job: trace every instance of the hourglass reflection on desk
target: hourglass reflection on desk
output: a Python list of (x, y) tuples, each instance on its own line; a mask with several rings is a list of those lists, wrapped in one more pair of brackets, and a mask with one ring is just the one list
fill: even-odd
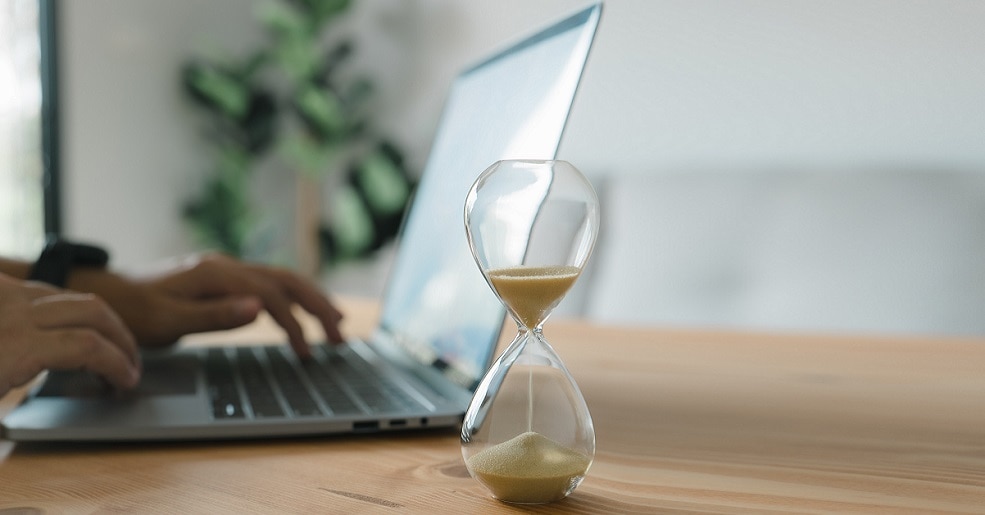
[(594, 458), (595, 438), (592, 420), (586, 404), (573, 378), (543, 335), (543, 327), (552, 312), (579, 277), (593, 249), (599, 227), (599, 203), (591, 183), (571, 164), (563, 161), (508, 160), (495, 163), (478, 177), (466, 198), (465, 226), (473, 256), (492, 290), (503, 303), (518, 326), (517, 336), (484, 376), (467, 411), (462, 428), (462, 452), (469, 472), (499, 500), (517, 503), (546, 503), (564, 498), (581, 483)]

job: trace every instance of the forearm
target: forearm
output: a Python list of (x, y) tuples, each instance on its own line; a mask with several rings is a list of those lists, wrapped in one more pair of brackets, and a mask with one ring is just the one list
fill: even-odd
[(26, 280), (30, 272), (31, 264), (32, 263), (28, 262), (0, 258), (0, 273), (21, 280)]
[(97, 294), (119, 310), (127, 302), (131, 301), (133, 296), (136, 292), (133, 282), (128, 278), (109, 269), (93, 267), (76, 267), (70, 273), (65, 287), (71, 290)]

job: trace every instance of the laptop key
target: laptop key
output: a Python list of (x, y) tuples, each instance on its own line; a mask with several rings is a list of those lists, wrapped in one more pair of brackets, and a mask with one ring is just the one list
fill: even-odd
[(421, 406), (417, 401), (384, 375), (380, 373), (355, 352), (350, 349), (345, 349), (344, 354), (347, 365), (344, 370), (345, 380), (358, 385), (357, 393), (363, 401), (372, 409), (377, 411), (403, 409), (413, 406)]
[(221, 349), (210, 349), (205, 359), (205, 371), (213, 417), (217, 419), (244, 418), (245, 415), (235, 383), (232, 368), (225, 355)]
[(333, 413), (345, 415), (362, 413), (361, 409), (354, 403), (337, 382), (337, 379), (320, 364), (316, 358), (301, 363), (301, 367), (308, 377), (312, 385), (325, 403)]
[(384, 386), (387, 382), (384, 376), (375, 369), (369, 366), (358, 354), (347, 348), (341, 348), (338, 353), (342, 360), (329, 362), (332, 369), (351, 389), (363, 404), (372, 412), (376, 412), (405, 409), (414, 404), (413, 400), (408, 397), (401, 399), (394, 398)]
[(295, 416), (304, 416), (321, 415), (322, 411), (293, 366), (284, 355), (279, 347), (267, 347), (265, 350), (268, 358), (271, 370), (283, 394)]
[(254, 416), (258, 418), (275, 417), (284, 417), (285, 413), (278, 400), (275, 392), (269, 382), (261, 364), (249, 348), (241, 348), (236, 350), (241, 376)]

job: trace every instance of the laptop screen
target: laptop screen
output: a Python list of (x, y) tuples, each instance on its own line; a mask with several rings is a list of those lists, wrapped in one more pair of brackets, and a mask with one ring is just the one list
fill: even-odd
[(476, 176), (500, 159), (553, 159), (556, 155), (568, 114), (594, 37), (602, 6), (593, 5), (511, 46), (461, 73), (452, 85), (429, 158), (404, 225), (383, 304), (381, 326), (390, 338), (421, 362), (436, 367), (457, 384), (474, 388), (491, 362), (506, 311), (489, 288), (470, 253), (463, 222), (465, 198)]

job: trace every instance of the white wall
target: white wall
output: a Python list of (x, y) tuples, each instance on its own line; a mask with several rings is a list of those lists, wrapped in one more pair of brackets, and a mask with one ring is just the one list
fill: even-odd
[[(602, 24), (564, 147), (564, 155), (592, 172), (622, 174), (685, 168), (742, 169), (791, 164), (824, 167), (870, 165), (931, 165), (940, 168), (980, 167), (985, 161), (982, 134), (985, 127), (985, 69), (979, 60), (985, 47), (985, 31), (979, 30), (985, 6), (975, 1), (872, 1), (784, 2), (775, 0), (719, 2), (612, 0), (606, 2)], [(416, 149), (425, 147), (436, 116), (442, 86), (459, 66), (508, 39), (571, 10), (583, 2), (506, 0), (469, 2), (417, 0), (407, 20), (414, 28), (411, 40), (418, 56), (407, 78), (386, 94), (399, 99), (392, 114), (396, 131)]]
[(613, 1), (609, 5), (592, 67), (574, 118), (566, 152), (593, 168), (640, 172), (684, 168), (735, 169), (782, 165), (833, 167), (847, 165), (933, 165), (939, 167), (981, 166), (985, 161), (982, 135), (985, 128), (985, 70), (980, 61), (985, 35), (978, 24), (985, 14), (985, 5), (978, 2), (863, 1), (789, 2), (776, 1), (688, 2)]
[(60, 2), (62, 139), (63, 214), (66, 233), (105, 243), (112, 249), (116, 264), (126, 267), (190, 251), (192, 244), (179, 218), (181, 203), (197, 190), (199, 175), (207, 169), (208, 159), (193, 109), (182, 96), (179, 70), (185, 59), (201, 52), (254, 44), (261, 35), (251, 28), (251, 13), (247, 4), (239, 0), (154, 2), (150, 1), (98, 0), (83, 2)]
[[(985, 70), (980, 61), (985, 52), (985, 4), (973, 1), (884, 0), (809, 2), (741, 0), (725, 2), (610, 0), (606, 4), (600, 31), (560, 154), (593, 177), (600, 189), (623, 177), (681, 173), (706, 174), (775, 171), (851, 174), (890, 170), (985, 172)], [(63, 3), (63, 92), (67, 228), (71, 234), (108, 243), (125, 267), (192, 249), (178, 216), (180, 202), (194, 192), (208, 155), (195, 130), (195, 113), (180, 96), (177, 74), (181, 61), (207, 47), (232, 49), (258, 41), (248, 1), (93, 0)], [(403, 144), (415, 168), (423, 165), (448, 82), (458, 68), (545, 22), (584, 5), (570, 0), (360, 0), (345, 29), (359, 35), (359, 67), (377, 78), (381, 128)], [(289, 206), (289, 196), (274, 196), (275, 202)]]

